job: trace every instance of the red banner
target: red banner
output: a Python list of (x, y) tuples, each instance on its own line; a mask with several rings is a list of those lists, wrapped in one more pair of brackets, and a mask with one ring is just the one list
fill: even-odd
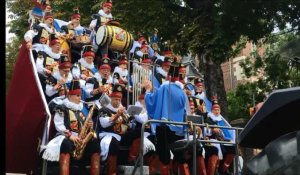
[(45, 110), (43, 106), (42, 99), (39, 93), (37, 84), (34, 77), (32, 65), (29, 56), (29, 52), (26, 48), (26, 43), (23, 42), (19, 52), (12, 79), (11, 78), (10, 86), (6, 98), (6, 173), (24, 173), (31, 174), (29, 173), (37, 174), (36, 172), (38, 165), (38, 139), (42, 137), (46, 116)]

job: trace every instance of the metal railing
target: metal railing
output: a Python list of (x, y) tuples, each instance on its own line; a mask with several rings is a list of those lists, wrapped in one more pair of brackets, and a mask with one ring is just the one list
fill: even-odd
[[(43, 104), (46, 112), (46, 120), (44, 129), (43, 134), (43, 136), (41, 144), (40, 151), (42, 150), (43, 146), (47, 144), (49, 140), (49, 132), (51, 117), (52, 117), (46, 100), (41, 84), (37, 71), (36, 65), (34, 59), (32, 51), (32, 49), (30, 49), (29, 52), (30, 57), (30, 61), (32, 65), (34, 77), (37, 85), (38, 87), (39, 92), (42, 99)], [(47, 171), (47, 160), (43, 160), (42, 171), (42, 175), (46, 175)]]
[[(127, 81), (131, 80), (133, 84), (132, 85), (133, 92), (132, 93), (132, 99), (131, 104), (133, 104), (137, 101), (138, 95), (140, 95), (142, 92), (141, 84), (145, 77), (148, 76), (148, 79), (151, 80), (152, 84), (152, 87), (154, 87), (153, 78), (154, 80), (155, 65), (152, 65), (148, 63), (142, 63), (137, 61), (131, 60), (129, 60), (128, 63), (128, 72)], [(127, 92), (127, 103), (129, 106), (130, 102), (129, 97), (130, 91), (128, 90)], [(130, 74), (131, 70), (131, 64), (135, 64), (141, 68), (135, 68), (134, 65), (132, 65), (133, 72), (134, 73)], [(143, 70), (145, 69), (141, 67), (144, 65), (145, 66), (149, 66), (149, 70)], [(129, 81), (127, 84), (127, 90), (128, 88), (129, 90), (129, 83), (130, 85)], [(134, 72), (134, 70), (138, 70), (140, 71)], [(144, 74), (148, 74), (149, 75), (146, 75)], [(150, 73), (151, 71), (151, 75)], [(135, 74), (136, 73), (138, 74)], [(142, 75), (143, 74), (145, 75)]]
[[(193, 147), (193, 170), (192, 175), (196, 175), (196, 146), (197, 142), (210, 143), (230, 144), (231, 144), (235, 145), (235, 151), (236, 151), (234, 163), (234, 175), (238, 174), (238, 155), (239, 157), (238, 150), (238, 143), (237, 145), (238, 137), (238, 131), (243, 129), (244, 128), (234, 127), (230, 127), (213, 125), (201, 124), (192, 123), (193, 131), (193, 141), (192, 139)], [(195, 128), (197, 126), (204, 127), (208, 127), (221, 128), (226, 129), (235, 130), (235, 142), (221, 141), (204, 140), (196, 139), (196, 135)], [(141, 139), (142, 137), (140, 144), (140, 152), (138, 160), (136, 163), (132, 173), (132, 175), (134, 175), (136, 170), (139, 165), (140, 167), (140, 174), (143, 174), (143, 160), (144, 146), (143, 148), (144, 142), (144, 136), (145, 126), (149, 123), (159, 123), (170, 124), (187, 126), (191, 124), (184, 122), (176, 122), (157, 120), (148, 120), (147, 122), (143, 123), (141, 130)], [(189, 137), (187, 137), (187, 143), (188, 144), (183, 147), (187, 147), (189, 143)]]

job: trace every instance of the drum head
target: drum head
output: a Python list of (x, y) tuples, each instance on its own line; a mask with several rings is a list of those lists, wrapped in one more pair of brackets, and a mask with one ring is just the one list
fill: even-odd
[(103, 40), (106, 40), (106, 36), (105, 38), (106, 32), (106, 28), (105, 26), (101, 26), (101, 28), (100, 26), (96, 34), (96, 44), (99, 45), (104, 45), (105, 41)]

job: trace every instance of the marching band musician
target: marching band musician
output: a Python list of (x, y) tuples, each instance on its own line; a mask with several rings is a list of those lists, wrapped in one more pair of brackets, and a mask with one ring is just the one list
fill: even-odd
[(79, 8), (77, 7), (76, 6), (73, 10), (74, 13), (73, 14), (71, 17), (71, 21), (69, 21), (68, 26), (68, 28), (73, 30), (74, 32), (75, 37), (81, 35), (83, 35), (84, 31), (84, 26), (83, 28), (80, 24), (81, 15), (80, 17)]
[(41, 21), (43, 17), (43, 12), (41, 8), (37, 6), (35, 7), (31, 10), (29, 12), (29, 17), (28, 22), (30, 25), (29, 24), (30, 28), (31, 29), (33, 28), (31, 27), (35, 24), (39, 24)]
[(142, 53), (141, 48), (142, 44), (146, 42), (146, 39), (143, 37), (141, 37), (137, 40), (139, 41), (134, 41), (132, 46), (129, 52), (130, 54), (130, 59), (135, 60), (135, 59), (139, 60), (143, 55), (143, 51)]
[(114, 82), (112, 83), (116, 84), (119, 84), (125, 88), (127, 83), (128, 83), (127, 76), (128, 76), (128, 72), (127, 68), (128, 62), (126, 56), (122, 57), (121, 57), (119, 61), (119, 66), (116, 66), (113, 73), (113, 78)]
[(170, 69), (170, 66), (173, 61), (173, 59), (169, 57), (165, 57), (162, 63), (161, 62), (161, 67), (157, 67), (156, 70), (155, 76), (158, 81), (159, 81), (160, 85), (169, 79), (168, 77), (168, 73)]
[[(109, 48), (108, 49), (108, 45), (98, 46), (96, 43), (96, 34), (100, 26), (107, 25), (109, 25), (109, 23), (113, 18), (112, 14), (111, 13), (112, 6), (112, 2), (108, 0), (108, 1), (103, 3), (102, 5), (102, 9), (100, 10), (99, 11), (97, 15), (93, 15), (93, 19), (88, 27), (92, 30), (91, 35), (93, 46), (95, 50), (95, 51), (100, 58), (103, 58), (105, 54), (109, 54), (111, 59), (112, 58), (114, 57), (112, 50)], [(100, 61), (98, 57), (97, 57), (96, 61), (98, 65)]]
[(50, 34), (49, 45), (49, 47), (45, 48), (44, 52), (50, 57), (54, 59), (55, 61), (59, 61), (60, 55), (62, 54), (61, 49), (61, 45), (59, 40), (56, 34)]
[[(208, 162), (207, 167), (207, 174), (209, 175), (213, 175), (216, 169), (217, 165), (218, 158), (223, 159), (220, 164), (219, 167), (219, 173), (223, 174), (227, 174), (228, 173), (228, 169), (232, 162), (234, 158), (235, 154), (235, 146), (231, 144), (211, 144), (213, 145), (206, 144), (205, 148), (206, 152), (206, 161)], [(212, 140), (227, 141), (232, 143), (235, 142), (235, 132), (234, 130), (219, 128), (206, 128), (205, 126), (204, 131), (204, 136)], [(207, 123), (211, 125), (224, 126), (230, 127), (230, 124), (223, 118), (221, 114), (220, 115), (221, 110), (220, 106), (216, 100), (217, 99), (214, 99), (212, 107), (212, 112), (208, 113), (205, 123)]]
[(97, 31), (98, 29), (101, 25), (106, 25), (107, 23), (108, 22), (113, 19), (113, 17), (111, 13), (112, 7), (112, 2), (108, 1), (106, 2), (104, 2), (102, 6), (102, 9), (99, 10), (98, 15), (99, 15), (98, 19), (95, 19), (91, 21), (90, 25), (90, 29), (94, 29), (94, 31)]
[(46, 51), (38, 51), (36, 63), (37, 70), (39, 74), (44, 75), (42, 76), (47, 77), (51, 75), (53, 71), (57, 70), (58, 68), (58, 64), (60, 57), (61, 53), (60, 52), (60, 45), (59, 41), (55, 35), (56, 34), (51, 34), (50, 37), (50, 42), (49, 44), (51, 48), (51, 50), (49, 49), (44, 50)]
[[(211, 112), (212, 107), (212, 103), (211, 102), (206, 96), (204, 88), (204, 84), (202, 80), (199, 78), (195, 78), (194, 81), (194, 93), (193, 97), (196, 97), (194, 98), (200, 99), (200, 101), (204, 100), (205, 107), (208, 112)], [(197, 103), (196, 106), (200, 106), (198, 104), (200, 103)]]
[(205, 96), (205, 92), (203, 90), (203, 82), (201, 82), (199, 78), (195, 78), (194, 80), (195, 90), (195, 96), (198, 98), (203, 99), (207, 96)]
[[(143, 83), (143, 87), (145, 87), (146, 91), (145, 100), (146, 108), (149, 116), (154, 119), (159, 120), (173, 121), (180, 122), (184, 122), (186, 113), (189, 109), (189, 102), (187, 97), (183, 90), (183, 84), (179, 82), (179, 76), (178, 65), (172, 65), (170, 69), (170, 73), (172, 77), (171, 82), (166, 82), (161, 85), (159, 89), (152, 93), (150, 91), (152, 88), (151, 82), (147, 80)], [(163, 124), (155, 124), (151, 124), (152, 134), (156, 134), (157, 140), (157, 145), (156, 149), (159, 155), (161, 174), (164, 175), (169, 175), (170, 151), (170, 145), (176, 141), (184, 138), (185, 132), (185, 127), (181, 125)], [(173, 152), (174, 156), (179, 163), (179, 167), (181, 174), (189, 174), (189, 169), (185, 159), (184, 158), (184, 153), (180, 152)]]
[(53, 12), (45, 12), (44, 18), (44, 22), (42, 23), (37, 24), (37, 23), (32, 26), (32, 29), (31, 29), (25, 33), (24, 38), (27, 43), (26, 45), (28, 49), (32, 49), (31, 48), (37, 52), (40, 51), (45, 51), (46, 48), (48, 48), (48, 43), (47, 43), (49, 39), (49, 35), (53, 33), (56, 33), (56, 31), (53, 25), (53, 21), (54, 19), (52, 13)]
[[(154, 146), (155, 140), (155, 136), (151, 134), (150, 124), (145, 127), (144, 138), (144, 158), (146, 163), (149, 167), (149, 174), (155, 174), (157, 170), (156, 169), (156, 165), (158, 158), (157, 154), (155, 152), (155, 144)], [(143, 88), (143, 93), (139, 95), (138, 100), (137, 102), (136, 100), (135, 106), (137, 106), (142, 107), (142, 111), (139, 115), (134, 115), (134, 124), (135, 124), (133, 132), (141, 133), (142, 124), (148, 121), (149, 118), (147, 114), (144, 98), (145, 93)], [(141, 138), (139, 137), (134, 139), (132, 143), (129, 151), (128, 162), (132, 162), (136, 159), (139, 154), (140, 150), (140, 142)]]
[(58, 61), (56, 62), (53, 58), (49, 57), (44, 53), (46, 52), (39, 51), (38, 54), (36, 62), (37, 72), (42, 76), (45, 78), (50, 76), (57, 65), (58, 67)]
[[(203, 146), (201, 143), (197, 143), (196, 148), (196, 160), (197, 158), (196, 170), (197, 174), (204, 175), (206, 175), (206, 170), (205, 163), (203, 155)], [(195, 104), (195, 97), (192, 97), (191, 94), (190, 90), (188, 89), (186, 85), (184, 87), (185, 92), (188, 97), (189, 101), (190, 113), (189, 111), (188, 115), (197, 115), (197, 110)], [(188, 161), (189, 166), (192, 166), (193, 161), (193, 145), (191, 144), (190, 143), (185, 151), (185, 156), (187, 163)], [(195, 131), (191, 130), (193, 129), (191, 125), (189, 128), (189, 140), (193, 140), (193, 132), (196, 132), (196, 139), (203, 139), (202, 133), (202, 129), (198, 126), (195, 127)], [(173, 172), (177, 172), (174, 174), (177, 174), (178, 168), (178, 162), (177, 160), (173, 160), (173, 164), (172, 166)], [(188, 140), (186, 139), (185, 139), (183, 140)]]
[[(79, 138), (80, 131), (84, 125), (85, 120), (89, 112), (83, 106), (81, 99), (81, 95), (80, 84), (78, 80), (73, 80), (70, 85), (70, 89), (67, 96), (63, 101), (62, 105), (57, 105), (55, 110), (56, 110), (54, 117), (54, 124), (57, 131), (57, 136), (48, 143), (43, 154), (43, 158), (47, 160), (54, 161), (59, 161), (60, 175), (69, 175), (69, 170), (70, 160), (77, 160), (77, 158), (73, 159), (74, 155), (74, 151), (76, 148), (76, 144), (82, 143), (84, 138)], [(91, 170), (90, 175), (99, 175), (100, 171), (100, 152), (99, 143), (97, 139), (93, 138), (87, 142), (81, 159), (80, 157), (78, 161), (90, 159)], [(90, 120), (87, 127), (93, 128), (93, 124)]]
[(48, 102), (55, 97), (59, 96), (59, 92), (61, 88), (62, 89), (67, 92), (68, 86), (73, 79), (73, 77), (71, 73), (70, 74), (71, 63), (67, 55), (63, 54), (62, 54), (60, 58), (59, 67), (58, 65), (58, 70), (54, 72), (53, 73), (46, 81), (46, 92), (45, 90), (47, 100)]
[(164, 59), (163, 60), (159, 59), (156, 59), (155, 62), (155, 67), (154, 71), (153, 84), (155, 89), (158, 89), (163, 82), (170, 80), (170, 75), (169, 77), (168, 73), (170, 69), (171, 62), (174, 60), (168, 57), (164, 57)]
[(72, 59), (72, 63), (74, 63), (78, 61), (81, 57), (80, 51), (84, 49), (83, 47), (86, 45), (87, 45), (91, 44), (90, 33), (91, 33), (90, 30), (87, 30), (83, 27), (80, 24), (81, 17), (79, 11), (78, 7), (75, 7), (73, 10), (74, 12), (72, 16), (71, 15), (71, 19), (66, 26), (62, 26), (61, 29), (66, 33), (68, 37), (67, 38), (70, 43), (71, 49)]
[[(98, 69), (95, 67), (94, 62), (95, 55), (94, 50), (92, 45), (85, 45), (87, 46), (83, 46), (82, 52), (82, 58), (79, 59), (78, 62), (74, 63), (72, 69), (72, 74), (75, 79), (81, 79), (86, 81), (87, 79), (91, 77), (96, 73), (98, 72)], [(82, 69), (83, 70), (87, 70), (87, 71), (83, 73)]]
[[(201, 143), (197, 143), (196, 148), (196, 160), (197, 158), (196, 170), (197, 174), (204, 175), (206, 175), (207, 172), (206, 171), (205, 161), (203, 155), (203, 153), (204, 149), (202, 144)], [(191, 97), (189, 97), (190, 111), (190, 115), (196, 115), (196, 107), (195, 109), (194, 99)], [(189, 150), (187, 151), (190, 159), (186, 160), (189, 162), (189, 165), (192, 165), (193, 155), (193, 146), (191, 145), (189, 145), (187, 149)], [(195, 129), (197, 139), (203, 139), (202, 130), (199, 126), (196, 126)], [(193, 138), (193, 132), (190, 132), (189, 139), (192, 140)], [(193, 128), (189, 128), (191, 129)], [(189, 130), (191, 131), (193, 130)]]
[[(150, 79), (149, 78), (151, 77), (152, 73), (151, 66), (150, 68), (151, 62), (151, 60), (149, 58), (147, 53), (143, 55), (141, 63), (143, 64), (139, 65), (138, 63), (133, 63), (133, 67), (137, 70), (138, 70), (139, 73), (137, 73), (133, 72), (131, 76), (132, 80), (132, 83), (135, 84), (139, 83), (140, 79), (138, 78), (141, 78), (142, 80), (146, 78)], [(139, 77), (140, 76), (142, 77)]]
[(187, 81), (186, 74), (186, 66), (184, 64), (180, 64), (179, 71), (179, 81), (183, 84), (185, 85)]
[(103, 161), (107, 161), (108, 166), (106, 174), (113, 175), (117, 175), (117, 158), (120, 148), (121, 143), (126, 132), (127, 126), (122, 124), (124, 121), (122, 116), (126, 110), (121, 103), (122, 95), (122, 85), (114, 85), (112, 93), (110, 93), (111, 103), (106, 106), (101, 108), (99, 111), (100, 119), (99, 117), (100, 127), (100, 132), (99, 137), (100, 139), (101, 157)]
[(86, 82), (85, 87), (86, 91), (89, 95), (87, 96), (89, 97), (84, 100), (87, 102), (94, 101), (99, 108), (100, 108), (99, 98), (101, 97), (102, 93), (107, 93), (107, 95), (109, 95), (111, 90), (112, 85), (111, 68), (109, 64), (109, 58), (105, 58), (101, 61), (103, 62), (99, 67), (99, 71), (95, 73), (93, 77), (89, 78)]

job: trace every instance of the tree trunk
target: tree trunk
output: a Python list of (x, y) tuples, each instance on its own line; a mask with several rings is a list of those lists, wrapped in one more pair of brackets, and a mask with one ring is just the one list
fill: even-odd
[(217, 95), (219, 104), (220, 104), (221, 108), (221, 112), (222, 116), (228, 119), (228, 105), (226, 95), (225, 86), (224, 88), (223, 73), (221, 67), (221, 63), (217, 63), (212, 61), (211, 59), (206, 57), (207, 56), (203, 56), (203, 59), (200, 59), (200, 65), (204, 71), (204, 81), (206, 92), (206, 94), (209, 100), (212, 100), (213, 95)]

